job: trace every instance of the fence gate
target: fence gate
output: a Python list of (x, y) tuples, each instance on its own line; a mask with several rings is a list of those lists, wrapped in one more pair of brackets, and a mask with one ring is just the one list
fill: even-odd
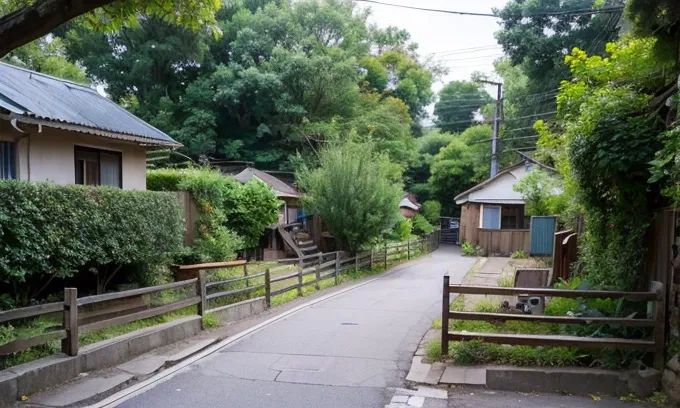
[(553, 256), (553, 251), (554, 237), (556, 226), (556, 216), (531, 216), (530, 233), (531, 240), (530, 245), (530, 255), (535, 256)]
[(456, 218), (442, 218), (440, 239), (440, 243), (447, 244), (459, 244), (460, 219)]

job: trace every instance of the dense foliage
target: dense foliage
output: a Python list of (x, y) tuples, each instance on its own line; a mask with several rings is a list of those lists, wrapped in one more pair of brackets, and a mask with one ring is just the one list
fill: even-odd
[(422, 214), (416, 214), (411, 220), (412, 225), (413, 233), (417, 235), (427, 235), (431, 234), (434, 230), (434, 228)]
[(454, 197), (479, 182), (487, 178), (489, 174), (490, 152), (488, 143), (483, 143), (492, 136), (491, 126), (486, 125), (478, 125), (469, 128), (455, 138), (445, 147), (440, 150), (432, 159), (431, 174), (429, 181), (434, 196), (442, 205), (444, 215), (453, 215), (455, 203)]
[(196, 202), (201, 215), (196, 226), (198, 238), (194, 246), (196, 254), (204, 261), (228, 260), (234, 257), (237, 249), (256, 247), (266, 227), (277, 221), (280, 203), (267, 185), (256, 180), (243, 184), (214, 170), (201, 168), (180, 170), (170, 169), (151, 170), (147, 172), (147, 189), (162, 191), (187, 191)]
[(532, 216), (538, 216), (557, 215), (562, 213), (565, 209), (565, 198), (562, 194), (562, 189), (560, 180), (552, 174), (545, 170), (538, 168), (529, 170), (528, 174), (516, 182), (513, 186), (513, 190), (522, 194), (525, 201), (525, 215)]
[(431, 88), (437, 70), (420, 62), (407, 33), (390, 27), (383, 30), (368, 26), (368, 13), (347, 0), (259, 1), (228, 2), (215, 17), (223, 34), (218, 40), (209, 34), (171, 25), (157, 17), (142, 19), (136, 27), (125, 27), (113, 34), (103, 35), (76, 23), (57, 32), (65, 43), (69, 59), (84, 66), (90, 79), (106, 83), (111, 96), (143, 119), (171, 135), (187, 147), (182, 151), (190, 156), (252, 161), (262, 169), (292, 168), (291, 160), (298, 151), (307, 156), (329, 139), (357, 134), (375, 141), (376, 145), (404, 168), (411, 160), (424, 109), (433, 99)]
[(440, 220), (441, 212), (441, 204), (437, 201), (433, 200), (430, 200), (423, 202), (422, 207), (420, 212), (427, 221), (434, 225), (438, 225)]
[(575, 49), (566, 59), (574, 79), (563, 82), (558, 99), (560, 127), (542, 136), (541, 145), (547, 151), (551, 150), (567, 184), (567, 190), (585, 215), (586, 229), (582, 242), (581, 252), (588, 279), (594, 284), (631, 289), (638, 283), (646, 252), (645, 237), (659, 193), (657, 185), (648, 183), (651, 175), (649, 165), (660, 148), (663, 124), (650, 108), (655, 92), (668, 81), (663, 72), (672, 72), (654, 57), (655, 39), (633, 39), (617, 44), (611, 43), (606, 47), (611, 57), (588, 56), (585, 51)]
[(296, 176), (297, 184), (303, 192), (302, 201), (306, 211), (320, 215), (337, 241), (340, 247), (355, 252), (362, 246), (377, 238), (397, 221), (399, 204), (402, 194), (401, 185), (391, 178), (391, 170), (386, 156), (378, 154), (370, 144), (349, 142), (329, 145), (319, 152), (319, 167), (301, 166)]
[[(52, 280), (75, 277), (90, 272), (96, 273), (98, 291), (102, 291), (121, 268), (133, 266), (145, 267), (168, 262), (170, 256), (182, 249), (184, 222), (178, 200), (174, 194), (151, 192), (129, 191), (104, 187), (62, 186), (46, 183), (33, 183), (18, 181), (0, 181), (0, 286), (8, 285), (12, 290), (2, 292), (14, 294), (16, 304), (23, 304), (40, 295)], [(88, 279), (78, 278), (81, 282)]]
[(443, 87), (438, 95), (438, 100), (434, 108), (434, 113), (436, 117), (436, 124), (442, 130), (454, 133), (463, 131), (472, 125), (476, 115), (483, 106), (489, 104), (492, 100), (491, 96), (477, 83), (462, 81), (452, 81)]

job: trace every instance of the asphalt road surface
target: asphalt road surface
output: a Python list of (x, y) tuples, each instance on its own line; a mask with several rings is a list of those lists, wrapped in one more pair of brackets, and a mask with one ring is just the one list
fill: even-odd
[(466, 273), (475, 262), (475, 258), (462, 258), (457, 247), (443, 246), (432, 254), (399, 266), (375, 281), (313, 305), (273, 323), (197, 362), (169, 380), (125, 402), (120, 406), (137, 408), (154, 407), (172, 408), (176, 407), (299, 408), (377, 408), (389, 403), (396, 387), (402, 387), (414, 353), (420, 340), (441, 309), (441, 294), (442, 276), (448, 271), (452, 283), (460, 283)]

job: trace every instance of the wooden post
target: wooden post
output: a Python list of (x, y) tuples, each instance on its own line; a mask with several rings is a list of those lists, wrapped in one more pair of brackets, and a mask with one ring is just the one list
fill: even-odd
[(385, 254), (384, 261), (384, 267), (385, 271), (387, 270), (388, 256), (387, 247), (387, 243), (385, 243), (384, 246), (384, 256)]
[(315, 278), (316, 282), (314, 286), (317, 291), (320, 290), (319, 282), (320, 276), (320, 265), (322, 264), (317, 264), (319, 265), (315, 266)]
[[(247, 263), (243, 265), (243, 269), (244, 277), (246, 277), (248, 276)], [(246, 287), (249, 287), (250, 285), (249, 279), (245, 279)]]
[(207, 300), (206, 277), (206, 270), (199, 270), (198, 277), (198, 294), (201, 299), (198, 305), (198, 314), (201, 316), (205, 316), (207, 309)]
[(407, 260), (410, 260), (410, 254), (411, 256), (410, 249), (411, 251), (410, 241), (410, 237), (407, 241)]
[(335, 266), (334, 275), (335, 285), (337, 286), (339, 283), (340, 260), (339, 252), (340, 251), (336, 251), (335, 256)]
[(370, 270), (373, 270), (374, 258), (374, 254), (373, 247), (371, 247), (370, 262), (369, 266)]
[(266, 307), (268, 310), (271, 306), (271, 283), (270, 268), (267, 268), (265, 272), (265, 297)]
[(357, 272), (358, 270), (358, 264), (359, 256), (358, 252), (355, 256), (355, 267), (354, 271)]
[(66, 331), (66, 338), (62, 340), (62, 352), (69, 356), (74, 356), (78, 355), (78, 339), (79, 335), (78, 328), (77, 292), (77, 288), (64, 288), (64, 314), (63, 318), (64, 328)]
[(655, 321), (654, 332), (654, 337), (655, 347), (653, 365), (655, 369), (662, 371), (665, 366), (665, 359), (664, 355), (665, 347), (665, 294), (664, 285), (661, 283), (653, 280), (650, 286), (650, 291), (657, 292), (657, 300), (652, 305), (652, 317)]
[(442, 312), (441, 321), (441, 354), (443, 359), (448, 355), (449, 347), (448, 341), (449, 321), (448, 322), (450, 303), (449, 280), (449, 276), (445, 275), (443, 279)]
[(298, 296), (302, 296), (302, 291), (303, 275), (303, 269), (304, 265), (301, 259), (299, 264), (298, 271), (298, 285), (297, 290)]

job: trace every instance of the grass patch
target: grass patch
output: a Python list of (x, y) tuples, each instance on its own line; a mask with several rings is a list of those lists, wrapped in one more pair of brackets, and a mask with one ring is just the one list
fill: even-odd
[(499, 287), (503, 287), (510, 288), (514, 287), (515, 279), (515, 275), (514, 273), (512, 274), (504, 274), (499, 277), (497, 281), (497, 286)]
[(458, 365), (471, 365), (494, 364), (520, 366), (579, 366), (587, 358), (587, 354), (577, 349), (560, 347), (546, 348), (523, 346), (508, 346), (485, 343), (481, 341), (472, 341), (468, 342), (452, 342), (449, 346), (449, 355)]
[(500, 307), (497, 301), (486, 299), (481, 299), (476, 303), (474, 307), (474, 311), (478, 312), (491, 313), (495, 313), (499, 311)]
[(431, 328), (434, 329), (441, 329), (442, 327), (442, 322), (441, 318), (437, 318), (435, 319), (434, 319), (431, 325)]
[(426, 347), (426, 353), (427, 357), (431, 360), (440, 360), (442, 356), (441, 355), (441, 340), (435, 339), (429, 342)]

